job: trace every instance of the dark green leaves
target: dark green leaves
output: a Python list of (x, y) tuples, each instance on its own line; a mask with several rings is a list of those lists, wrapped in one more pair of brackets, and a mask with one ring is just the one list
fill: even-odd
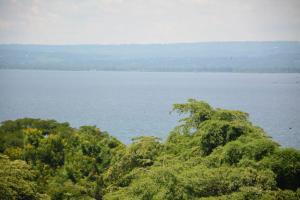
[(261, 128), (253, 126), (248, 119), (248, 114), (240, 111), (220, 109), (215, 109), (205, 102), (190, 99), (186, 104), (174, 104), (174, 111), (184, 115), (181, 125), (175, 128), (170, 134), (166, 141), (162, 142), (156, 137), (147, 136), (133, 138), (132, 143), (126, 146), (116, 139), (101, 131), (96, 126), (83, 126), (78, 129), (71, 128), (67, 123), (59, 123), (53, 120), (25, 119), (3, 122), (0, 129), (0, 197), (5, 200), (54, 199), (58, 200), (71, 199), (85, 199), (156, 200), (225, 199), (242, 200), (247, 199), (254, 200), (259, 199), (263, 200), (270, 199), (278, 200), (285, 199), (295, 200), (300, 198), (300, 154), (298, 150), (281, 148), (278, 144), (270, 139)]

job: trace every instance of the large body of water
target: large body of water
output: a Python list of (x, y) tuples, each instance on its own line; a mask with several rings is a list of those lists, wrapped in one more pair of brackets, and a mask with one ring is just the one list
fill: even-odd
[(26, 117), (49, 119), (55, 119), (59, 121), (66, 121), (77, 127), (81, 125), (97, 125), (102, 130), (107, 131), (124, 142), (129, 143), (130, 138), (141, 135), (154, 135), (164, 139), (177, 123), (178, 117), (175, 113), (170, 115), (172, 104), (185, 102), (189, 97), (204, 100), (216, 107), (231, 109), (238, 109), (248, 112), (253, 123), (260, 126), (279, 143), (285, 146), (300, 148), (300, 74), (256, 74), (224, 73), (195, 73), (143, 72), (111, 72), (89, 71), (60, 71), (0, 70), (0, 121)]

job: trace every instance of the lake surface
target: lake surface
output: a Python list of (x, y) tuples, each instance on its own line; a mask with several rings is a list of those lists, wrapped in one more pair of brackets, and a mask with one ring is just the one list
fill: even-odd
[(16, 70), (0, 70), (0, 121), (27, 117), (49, 119), (53, 119), (70, 122), (72, 126), (91, 125), (97, 125), (101, 130), (105, 130), (128, 144), (131, 138), (141, 135), (154, 135), (164, 139), (177, 123), (178, 117), (175, 113), (169, 114), (174, 103), (183, 103), (189, 98), (195, 98), (207, 101), (213, 106), (230, 109), (238, 109), (248, 112), (253, 123), (260, 126), (279, 143), (285, 146), (300, 148), (300, 74), (269, 74), (213, 73), (185, 73), (163, 72), (112, 72), (90, 71), (50, 71)]

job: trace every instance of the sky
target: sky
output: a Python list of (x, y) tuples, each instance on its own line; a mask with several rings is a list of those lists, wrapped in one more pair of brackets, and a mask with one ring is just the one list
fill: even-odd
[(0, 0), (0, 43), (43, 44), (107, 44), (160, 43), (201, 42), (215, 41), (300, 41), (300, 0)]

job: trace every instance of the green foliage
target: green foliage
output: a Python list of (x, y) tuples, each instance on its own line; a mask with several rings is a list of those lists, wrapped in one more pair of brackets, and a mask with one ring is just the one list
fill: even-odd
[(261, 190), (260, 188), (254, 187), (242, 187), (239, 192), (235, 192), (231, 194), (227, 195), (217, 196), (219, 197), (213, 197), (201, 198), (201, 200), (299, 200), (300, 196), (300, 191), (298, 190), (294, 192), (290, 190), (272, 190), (274, 191), (266, 190)]
[(278, 200), (288, 199), (293, 200), (300, 199), (300, 152), (294, 149), (282, 148), (268, 137), (262, 129), (254, 126), (249, 122), (247, 113), (239, 111), (214, 108), (205, 102), (191, 99), (186, 104), (175, 104), (173, 110), (186, 116), (181, 120), (181, 124), (172, 131), (166, 141), (162, 142), (157, 137), (138, 137), (133, 139), (131, 144), (126, 146), (115, 138), (93, 126), (83, 126), (77, 129), (70, 127), (68, 123), (59, 123), (53, 120), (23, 119), (2, 122), (0, 129), (0, 191), (0, 198), (6, 200), (49, 199), (62, 200), (66, 199), (99, 200), (105, 199), (134, 200), (186, 200), (195, 199), (220, 200), (224, 199), (241, 200), (247, 199), (252, 200), (258, 199), (263, 200), (271, 199)]
[[(26, 119), (28, 118), (14, 121), (9, 121), (3, 122), (0, 131), (1, 136), (8, 139), (2, 140), (3, 153), (16, 162), (24, 162), (16, 159), (25, 160), (37, 174), (31, 175), (30, 179), (35, 186), (35, 192), (46, 193), (53, 199), (102, 199), (104, 186), (101, 175), (110, 165), (110, 163), (114, 156), (116, 149), (120, 146), (125, 146), (118, 141), (107, 134), (92, 126), (87, 126), (81, 127), (77, 130), (72, 128), (66, 123), (59, 123), (53, 120)], [(4, 186), (11, 187), (4, 184), (3, 189), (9, 189)], [(3, 174), (9, 169), (5, 167)]]
[(0, 195), (1, 199), (6, 200), (13, 200), (17, 199), (24, 200), (32, 200), (39, 199), (43, 196), (37, 192), (37, 186), (34, 180), (35, 173), (34, 172), (29, 165), (28, 165), (23, 161), (20, 160), (10, 161), (8, 157), (0, 154)]
[(189, 99), (187, 104), (174, 104), (173, 111), (175, 111), (180, 114), (185, 114), (189, 116), (180, 120), (180, 121), (185, 123), (185, 126), (189, 128), (198, 128), (202, 122), (207, 121), (205, 120), (211, 119), (212, 116), (214, 111), (213, 110), (211, 106), (207, 103), (203, 101), (197, 101), (193, 99)]
[(216, 196), (226, 194), (237, 191), (242, 187), (249, 186), (257, 186), (263, 189), (271, 189), (275, 187), (275, 176), (273, 172), (269, 170), (258, 171), (254, 169), (250, 168), (232, 168), (228, 167), (210, 168), (205, 167), (201, 166), (198, 166), (186, 171), (183, 178), (184, 182), (184, 186), (191, 197), (197, 197)]
[(195, 134), (195, 138), (199, 138), (199, 144), (201, 148), (205, 155), (207, 155), (211, 153), (215, 148), (221, 145), (224, 145), (229, 142), (236, 139), (243, 134), (245, 134), (247, 130), (247, 126), (239, 122), (231, 122), (216, 120), (210, 120), (203, 122), (203, 123)]
[(277, 179), (278, 187), (282, 188), (283, 189), (292, 189), (294, 190), (300, 187), (300, 152), (294, 149), (289, 148), (287, 149), (279, 149), (273, 154), (262, 161), (266, 166), (271, 168), (275, 173), (277, 175)]
[(249, 116), (247, 113), (240, 111), (233, 110), (229, 110), (221, 109), (217, 108), (216, 110), (215, 108), (214, 116), (213, 114), (212, 119), (218, 120), (231, 121), (247, 121)]
[(115, 185), (124, 186), (128, 185), (128, 181), (130, 181), (130, 174), (128, 177), (128, 173), (134, 169), (140, 167), (147, 167), (153, 165), (155, 159), (159, 154), (163, 146), (159, 143), (158, 138), (152, 137), (139, 137), (133, 139), (133, 143), (126, 149), (122, 149), (121, 155), (114, 165), (111, 166), (108, 170), (105, 177), (109, 183), (115, 181)]

